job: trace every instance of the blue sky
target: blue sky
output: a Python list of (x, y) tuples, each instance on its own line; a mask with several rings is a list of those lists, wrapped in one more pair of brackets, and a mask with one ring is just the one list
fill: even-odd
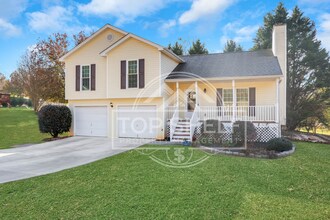
[[(83, 30), (88, 33), (99, 28), (108, 23), (165, 46), (174, 42), (179, 38), (183, 39), (186, 45), (200, 37), (210, 52), (221, 52), (227, 39), (233, 39), (240, 43), (246, 51), (250, 48), (257, 29), (263, 22), (263, 16), (276, 7), (279, 1), (269, 0), (260, 1), (256, 0), (85, 0), (81, 1), (75, 0), (0, 0), (0, 71), (8, 77), (16, 68), (20, 58), (27, 48), (32, 47), (40, 39), (45, 39), (49, 35), (55, 32), (65, 32), (71, 35)], [(296, 4), (316, 23), (318, 36), (325, 48), (330, 51), (330, 0), (288, 0), (282, 1), (290, 12)]]

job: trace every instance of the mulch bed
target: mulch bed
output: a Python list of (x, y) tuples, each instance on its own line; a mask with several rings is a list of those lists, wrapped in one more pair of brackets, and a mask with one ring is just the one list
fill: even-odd
[(247, 157), (257, 158), (274, 159), (283, 157), (291, 155), (295, 150), (295, 146), (290, 150), (281, 152), (271, 151), (266, 149), (266, 143), (259, 142), (257, 143), (253, 143), (253, 145), (252, 146), (251, 142), (247, 148), (236, 148), (238, 147), (229, 148), (215, 147), (199, 146), (199, 148), (209, 153), (214, 154), (220, 154), (236, 156)]
[(314, 134), (304, 132), (294, 131), (282, 131), (282, 136), (290, 140), (295, 141), (302, 141), (316, 143), (323, 143), (330, 144), (330, 136), (326, 135)]

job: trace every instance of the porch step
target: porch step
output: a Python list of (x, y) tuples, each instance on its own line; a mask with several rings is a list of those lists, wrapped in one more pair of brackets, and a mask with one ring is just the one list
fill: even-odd
[(190, 126), (190, 122), (179, 122), (178, 121), (177, 126)]
[(190, 133), (190, 129), (175, 129), (174, 134), (177, 133)]
[(190, 136), (190, 132), (176, 132), (178, 131), (174, 132), (173, 136), (175, 137), (178, 136), (186, 136), (184, 137), (189, 136)]
[(180, 119), (177, 124), (172, 138), (172, 142), (180, 142), (180, 143), (184, 141), (185, 140), (189, 140), (190, 138), (190, 120), (188, 119)]

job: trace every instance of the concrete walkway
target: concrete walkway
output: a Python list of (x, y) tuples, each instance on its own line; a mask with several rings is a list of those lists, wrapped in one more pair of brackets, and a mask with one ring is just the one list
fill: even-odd
[(55, 172), (74, 167), (92, 162), (104, 158), (118, 154), (135, 148), (152, 141), (153, 140), (133, 139), (114, 139), (90, 137), (70, 137), (70, 138), (22, 147), (0, 150), (0, 183), (3, 183), (38, 176)]

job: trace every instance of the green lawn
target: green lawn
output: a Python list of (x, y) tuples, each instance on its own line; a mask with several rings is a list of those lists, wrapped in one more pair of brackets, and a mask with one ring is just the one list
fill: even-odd
[(43, 139), (51, 137), (50, 135), (46, 134), (41, 134), (39, 131), (37, 117), (36, 113), (33, 110), (24, 108), (0, 108), (0, 149), (3, 149), (11, 147), (15, 145), (25, 144), (32, 143), (37, 143), (42, 142)]
[[(0, 219), (133, 219), (330, 219), (330, 145), (304, 143), (296, 143), (297, 148), (295, 154), (286, 158), (271, 160), (246, 158), (215, 155), (195, 166), (187, 168), (170, 168), (156, 163), (148, 156), (136, 150), (131, 151), (86, 165), (53, 174), (5, 184), (0, 184)], [(151, 154), (157, 158), (167, 161), (167, 156), (171, 157), (173, 150), (167, 155), (161, 150)], [(205, 153), (195, 149), (193, 159), (204, 157)]]

